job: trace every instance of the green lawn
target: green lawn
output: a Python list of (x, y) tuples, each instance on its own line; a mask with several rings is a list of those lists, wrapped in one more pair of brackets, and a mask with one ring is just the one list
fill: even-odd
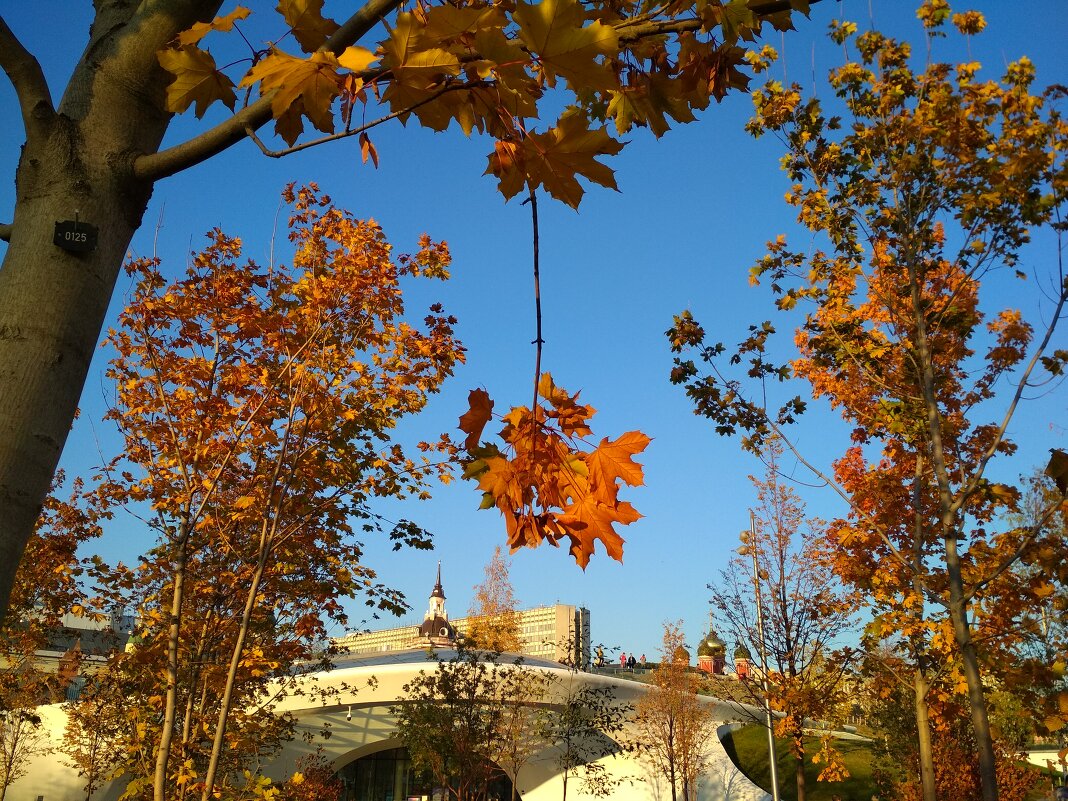
[[(870, 801), (875, 790), (871, 778), (871, 753), (867, 743), (842, 739), (836, 743), (851, 776), (841, 783), (816, 782), (820, 767), (806, 763), (806, 801), (831, 801), (836, 797), (842, 801)], [(723, 738), (723, 745), (729, 756), (744, 774), (760, 787), (770, 792), (766, 730), (762, 726), (748, 725)], [(782, 801), (797, 801), (793, 773), (794, 767), (786, 741), (776, 739), (776, 746), (780, 795)], [(1050, 784), (1047, 777), (1023, 801), (1044, 801), (1048, 796)], [(810, 754), (819, 750), (818, 738), (806, 738), (806, 748)], [(1036, 773), (1044, 773), (1036, 768)]]
[[(871, 779), (871, 753), (867, 743), (849, 740), (836, 742), (851, 776), (842, 782), (816, 782), (819, 767), (806, 760), (806, 801), (831, 801), (836, 797), (844, 801), (870, 801), (874, 790)], [(741, 771), (756, 784), (766, 790), (770, 789), (770, 778), (766, 730), (758, 725), (748, 725), (723, 738), (724, 748)], [(796, 788), (794, 784), (794, 766), (786, 740), (776, 740), (776, 748), (780, 795), (782, 801), (796, 801)], [(806, 738), (806, 749), (811, 753), (816, 753), (820, 746), (818, 738)]]

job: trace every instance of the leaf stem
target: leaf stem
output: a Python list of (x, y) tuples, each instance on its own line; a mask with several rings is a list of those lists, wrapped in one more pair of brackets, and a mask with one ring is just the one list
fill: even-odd
[(538, 212), (535, 187), (529, 186), (529, 201), (531, 208), (532, 230), (532, 253), (536, 332), (536, 337), (532, 343), (536, 348), (535, 365), (531, 411), (531, 452), (532, 464), (536, 456), (537, 434), (538, 423), (536, 411), (538, 404), (538, 388), (540, 379), (542, 355), (544, 340), (542, 334), (542, 316), (540, 286), (540, 242)]

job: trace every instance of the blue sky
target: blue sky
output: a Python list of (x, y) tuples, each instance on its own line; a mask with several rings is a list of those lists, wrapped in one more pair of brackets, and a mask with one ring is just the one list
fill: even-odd
[[(715, 340), (738, 342), (749, 324), (772, 316), (768, 294), (747, 285), (748, 267), (763, 254), (763, 243), (781, 232), (801, 236), (782, 197), (788, 183), (777, 167), (783, 148), (774, 139), (752, 140), (742, 129), (752, 109), (748, 97), (738, 93), (657, 141), (643, 130), (630, 133), (623, 154), (611, 160), (621, 192), (590, 186), (578, 213), (545, 199), (540, 204), (545, 370), (599, 411), (592, 423), (597, 438), (639, 428), (654, 439), (642, 458), (647, 486), (625, 492), (644, 518), (621, 531), (627, 541), (622, 565), (598, 553), (583, 573), (563, 550), (545, 547), (513, 556), (512, 578), (520, 604), (574, 603), (591, 609), (594, 640), (654, 657), (665, 620), (682, 619), (692, 645), (707, 625), (708, 584), (729, 559), (754, 497), (747, 476), (762, 466), (692, 413), (685, 395), (668, 381), (671, 358), (663, 333), (680, 310), (690, 308)], [(499, 196), (494, 178), (482, 176), (492, 142), (451, 131), (436, 135), (413, 124), (375, 129), (381, 167), (362, 165), (354, 142), (337, 143), (279, 160), (267, 159), (245, 142), (210, 162), (159, 184), (131, 250), (138, 256), (157, 252), (176, 271), (213, 225), (245, 239), (247, 256), (265, 258), (282, 188), (289, 181), (315, 181), (344, 208), (379, 221), (399, 252), (413, 249), (420, 232), (448, 241), (453, 255), (453, 280), (408, 295), (408, 307), (414, 314), (439, 299), (458, 319), (469, 359), (424, 414), (404, 424), (401, 436), (412, 441), (454, 428), (472, 387), (485, 387), (500, 408), (529, 403), (535, 356), (529, 208)], [(440, 558), (450, 614), (463, 615), (495, 545), (505, 542), (503, 524), (496, 511), (478, 511), (479, 493), (468, 483), (439, 488), (432, 501), (380, 508), (385, 516), (410, 518), (436, 534), (436, 552), (394, 552), (369, 542), (368, 562), (386, 583), (405, 591), (414, 608), (407, 620), (421, 618)], [(1061, 0), (1026, 3), (988, 2), (956, 7), (982, 9), (991, 25), (967, 54), (940, 47), (940, 60), (981, 60), (991, 75), (1023, 53), (1037, 63), (1039, 84), (1068, 83), (1064, 38), (1068, 6)], [(830, 18), (842, 16), (868, 28), (869, 8), (879, 29), (923, 45), (911, 1), (824, 0), (792, 34), (767, 40), (786, 55), (772, 74), (816, 88), (841, 53), (824, 35)], [(48, 26), (41, 24), (39, 6), (22, 0), (0, 0), (5, 20), (43, 62), (57, 98), (84, 42), (91, 9), (83, 0), (50, 2)], [(1068, 448), (1064, 388), (1027, 406), (1010, 428), (1021, 452), (995, 469), (1008, 478), (1045, 462), (1048, 447)], [(108, 354), (101, 352), (84, 392), (81, 415), (62, 460), (69, 473), (86, 473), (116, 446), (114, 434), (99, 422), (108, 390), (101, 373)], [(830, 414), (816, 408), (796, 432), (801, 449), (822, 466), (845, 446), (845, 432)], [(0, 174), (12, 177), (22, 136), (9, 84), (0, 82)], [(109, 558), (131, 558), (151, 544), (133, 519), (116, 523), (98, 548)], [(828, 518), (843, 511), (829, 491), (799, 486), (812, 514)], [(1033, 281), (1023, 287), (1006, 281), (1003, 293), (1032, 314), (1041, 315)], [(1024, 253), (1024, 269), (1046, 266), (1054, 256), (1053, 239), (1046, 235)], [(14, 183), (0, 180), (0, 219), (10, 220)], [(192, 118), (174, 124), (168, 142), (178, 142), (199, 128)], [(326, 12), (341, 18), (350, 4), (327, 0)], [(128, 285), (120, 283), (116, 307)]]

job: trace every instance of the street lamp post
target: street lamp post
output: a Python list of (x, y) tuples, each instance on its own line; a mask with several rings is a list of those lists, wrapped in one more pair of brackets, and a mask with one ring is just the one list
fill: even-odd
[(769, 765), (772, 797), (773, 801), (780, 801), (777, 770), (777, 765), (773, 726), (774, 724), (769, 695), (767, 656), (765, 646), (764, 622), (761, 598), (755, 519), (754, 513), (750, 509), (750, 535), (748, 547), (753, 560), (753, 572), (757, 622), (758, 646), (761, 662), (761, 682), (763, 693), (763, 702), (768, 741)]

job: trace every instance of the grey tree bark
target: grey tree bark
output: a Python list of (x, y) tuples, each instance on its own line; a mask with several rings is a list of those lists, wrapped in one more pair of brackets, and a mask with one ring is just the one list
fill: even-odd
[[(0, 613), (5, 613), (16, 569), (43, 502), (68, 433), (124, 255), (142, 219), (154, 181), (134, 174), (135, 157), (158, 150), (171, 116), (162, 110), (166, 77), (154, 55), (176, 34), (198, 20), (212, 18), (221, 3), (217, 0), (144, 3), (98, 0), (88, 43), (58, 106), (54, 107), (40, 68), (0, 18), (0, 64), (15, 85), (27, 133), (16, 175), (16, 204), (0, 278)], [(70, 252), (52, 244), (55, 221), (76, 219), (99, 228), (97, 247), (89, 253)]]

